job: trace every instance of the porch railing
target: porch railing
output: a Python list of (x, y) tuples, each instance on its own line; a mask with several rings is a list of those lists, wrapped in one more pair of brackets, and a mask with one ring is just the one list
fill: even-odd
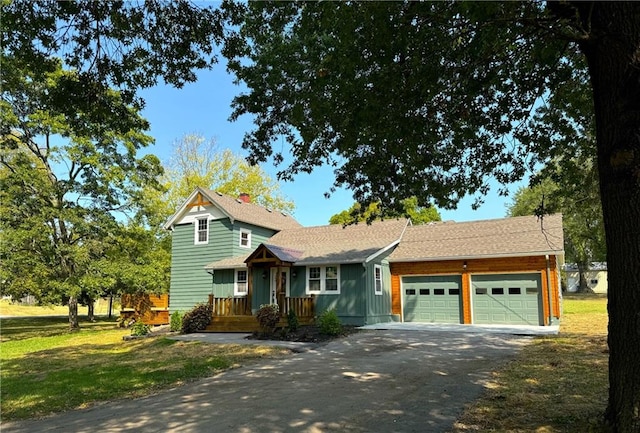
[[(212, 308), (213, 316), (252, 316), (251, 308), (248, 304), (248, 297), (215, 297), (209, 294), (209, 304)], [(283, 297), (278, 299), (281, 314), (284, 318), (292, 309), (298, 317), (305, 317), (310, 318), (315, 315), (315, 299), (312, 297)]]
[(291, 310), (295, 311), (297, 317), (313, 317), (315, 314), (315, 299), (312, 297), (283, 297), (277, 300), (280, 306), (281, 316), (286, 317)]
[(248, 307), (247, 298), (245, 297), (230, 297), (222, 298), (209, 295), (209, 304), (212, 308), (213, 316), (251, 316), (251, 308)]

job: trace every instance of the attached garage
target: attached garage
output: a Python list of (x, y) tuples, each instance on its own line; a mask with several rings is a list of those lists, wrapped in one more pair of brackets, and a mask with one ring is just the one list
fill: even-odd
[(539, 325), (543, 324), (542, 303), (542, 286), (540, 273), (529, 273), (525, 274), (504, 274), (482, 275), (471, 275), (471, 283), (472, 311), (473, 323), (482, 324), (508, 324)]
[(463, 323), (462, 316), (461, 287), (461, 276), (410, 276), (402, 278), (403, 308), (403, 317), (405, 322), (452, 323)]

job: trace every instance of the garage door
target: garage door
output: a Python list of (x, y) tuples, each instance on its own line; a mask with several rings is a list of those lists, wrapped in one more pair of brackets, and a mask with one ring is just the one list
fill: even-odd
[(403, 277), (402, 281), (403, 301), (403, 313), (404, 321), (409, 322), (454, 323), (461, 323), (462, 314), (460, 297), (461, 287), (461, 276), (421, 276), (419, 277)]
[(517, 324), (540, 325), (542, 313), (541, 302), (541, 283), (540, 274), (505, 274), (501, 275), (475, 275), (471, 276), (473, 315), (473, 322), (479, 324)]

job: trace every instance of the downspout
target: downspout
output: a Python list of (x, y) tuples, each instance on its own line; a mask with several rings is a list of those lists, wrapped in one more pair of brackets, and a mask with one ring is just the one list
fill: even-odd
[(545, 255), (546, 263), (546, 274), (547, 282), (548, 302), (549, 314), (548, 321), (549, 319), (548, 326), (551, 326), (553, 321), (552, 298), (552, 290), (550, 270), (550, 260), (549, 255)]

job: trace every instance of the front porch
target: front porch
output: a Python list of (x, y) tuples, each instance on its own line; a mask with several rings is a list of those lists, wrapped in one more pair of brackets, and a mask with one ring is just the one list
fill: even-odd
[[(208, 302), (212, 309), (212, 320), (210, 324), (203, 332), (252, 332), (261, 330), (251, 307), (251, 301), (250, 297), (216, 297), (210, 294)], [(298, 318), (299, 325), (307, 325), (313, 323), (315, 315), (315, 297), (294, 297), (278, 296), (277, 302), (280, 310), (280, 321), (277, 327), (284, 327), (288, 326), (287, 317), (290, 311), (294, 311)]]

